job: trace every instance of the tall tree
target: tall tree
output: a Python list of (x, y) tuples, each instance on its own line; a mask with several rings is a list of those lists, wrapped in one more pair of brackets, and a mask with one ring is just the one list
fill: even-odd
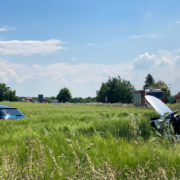
[(155, 81), (152, 75), (150, 74), (148, 74), (145, 79), (145, 80), (143, 88), (144, 90), (148, 88), (147, 87), (153, 84), (154, 82), (155, 84)]
[(2, 83), (0, 83), (0, 101), (6, 100), (4, 99), (7, 98), (7, 94), (8, 88), (7, 89), (6, 84)]
[(11, 87), (6, 87), (6, 84), (2, 83), (0, 83), (0, 101), (6, 100), (11, 101), (17, 101), (18, 100), (16, 96), (16, 91), (13, 91), (9, 88)]
[(102, 84), (99, 91), (97, 91), (97, 96), (96, 98), (97, 102), (105, 102), (105, 97), (109, 98), (108, 99), (108, 102), (113, 103), (121, 102), (124, 103), (132, 103), (133, 96), (133, 92), (135, 89), (133, 85), (128, 81), (126, 80), (122, 80), (119, 75), (116, 79), (116, 77), (111, 78), (109, 77), (108, 81)]
[(168, 85), (164, 83), (166, 82), (160, 80), (156, 82), (155, 82), (151, 85), (146, 88), (153, 88), (162, 89), (164, 91), (165, 95), (165, 101), (166, 103), (170, 102), (170, 91)]
[(8, 100), (11, 101), (17, 101), (19, 99), (15, 96), (16, 92), (16, 91), (9, 90), (8, 95)]
[(71, 101), (72, 97), (70, 90), (67, 88), (62, 88), (59, 92), (57, 96), (57, 99), (60, 101), (58, 102), (62, 102)]
[(51, 96), (50, 98), (51, 100), (55, 100), (57, 98), (55, 96)]

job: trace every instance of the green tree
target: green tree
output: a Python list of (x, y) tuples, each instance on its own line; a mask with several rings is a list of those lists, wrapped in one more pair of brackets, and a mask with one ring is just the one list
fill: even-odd
[(154, 83), (155, 83), (154, 79), (151, 74), (148, 74), (145, 79), (144, 85), (143, 88), (144, 90), (148, 88), (147, 87), (153, 84)]
[(71, 103), (78, 103), (79, 98), (77, 97), (73, 98), (72, 97)]
[(69, 101), (70, 102), (72, 98), (72, 96), (70, 90), (67, 88), (62, 88), (59, 92), (56, 98), (60, 101), (58, 102), (64, 102)]
[(0, 83), (0, 101), (6, 100), (11, 101), (17, 101), (18, 99), (16, 96), (16, 91), (13, 91), (9, 88), (11, 87), (6, 87), (6, 84), (2, 83)]
[(162, 89), (164, 91), (165, 95), (165, 103), (169, 103), (170, 101), (170, 91), (168, 85), (164, 83), (166, 82), (160, 80), (156, 82), (155, 82), (151, 85), (147, 87), (148, 89), (151, 88)]
[(51, 96), (50, 98), (51, 100), (55, 100), (57, 98), (55, 96)]
[(102, 83), (102, 84), (99, 91), (97, 91), (97, 96), (96, 98), (97, 102), (105, 102), (105, 97), (109, 98), (108, 99), (108, 102), (113, 103), (121, 102), (124, 103), (132, 103), (133, 95), (133, 93), (135, 89), (133, 85), (128, 81), (126, 80), (122, 80), (119, 75), (116, 79), (116, 77), (111, 78), (109, 77), (108, 81), (106, 83)]
[[(0, 83), (0, 101), (3, 101), (3, 100), (8, 100), (8, 97), (7, 97), (8, 95), (7, 92), (8, 92), (8, 87), (6, 87), (6, 84), (3, 83)], [(7, 99), (6, 99), (7, 98)]]
[(37, 101), (38, 103), (38, 97), (31, 97), (33, 101)]
[(8, 100), (11, 101), (17, 101), (19, 99), (15, 96), (16, 92), (16, 91), (9, 90), (8, 93)]
[(46, 98), (48, 103), (51, 103), (51, 98)]
[(91, 103), (96, 101), (96, 97), (89, 97), (85, 98), (79, 97), (74, 97), (76, 98), (72, 98), (71, 103)]
[(176, 103), (176, 99), (174, 95), (172, 98), (171, 96), (171, 102), (172, 104)]
[(85, 101), (88, 103), (91, 103), (96, 101), (96, 97), (87, 97)]

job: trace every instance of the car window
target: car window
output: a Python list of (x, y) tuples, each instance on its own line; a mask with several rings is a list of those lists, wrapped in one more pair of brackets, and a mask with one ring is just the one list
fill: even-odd
[(8, 108), (6, 109), (5, 107), (4, 109), (0, 109), (0, 114), (4, 116), (8, 116), (6, 115), (13, 116), (23, 116), (23, 114), (17, 109), (12, 109), (14, 108), (10, 109)]

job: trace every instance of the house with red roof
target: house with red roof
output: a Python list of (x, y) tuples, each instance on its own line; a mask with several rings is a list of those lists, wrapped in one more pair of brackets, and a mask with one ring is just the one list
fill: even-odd
[(28, 97), (30, 98), (27, 98), (25, 99), (29, 101), (32, 102), (32, 98)]
[(176, 100), (176, 103), (180, 103), (180, 92), (175, 96)]

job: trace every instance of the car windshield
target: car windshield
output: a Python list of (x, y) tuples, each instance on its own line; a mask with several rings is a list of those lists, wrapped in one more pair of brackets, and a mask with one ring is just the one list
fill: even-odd
[(148, 92), (147, 95), (149, 95), (153, 96), (157, 98), (163, 98), (164, 97), (164, 93), (162, 92)]
[(4, 116), (23, 116), (23, 115), (18, 109), (12, 108), (13, 109), (8, 108), (6, 109), (5, 107), (4, 109), (0, 109), (0, 114)]

